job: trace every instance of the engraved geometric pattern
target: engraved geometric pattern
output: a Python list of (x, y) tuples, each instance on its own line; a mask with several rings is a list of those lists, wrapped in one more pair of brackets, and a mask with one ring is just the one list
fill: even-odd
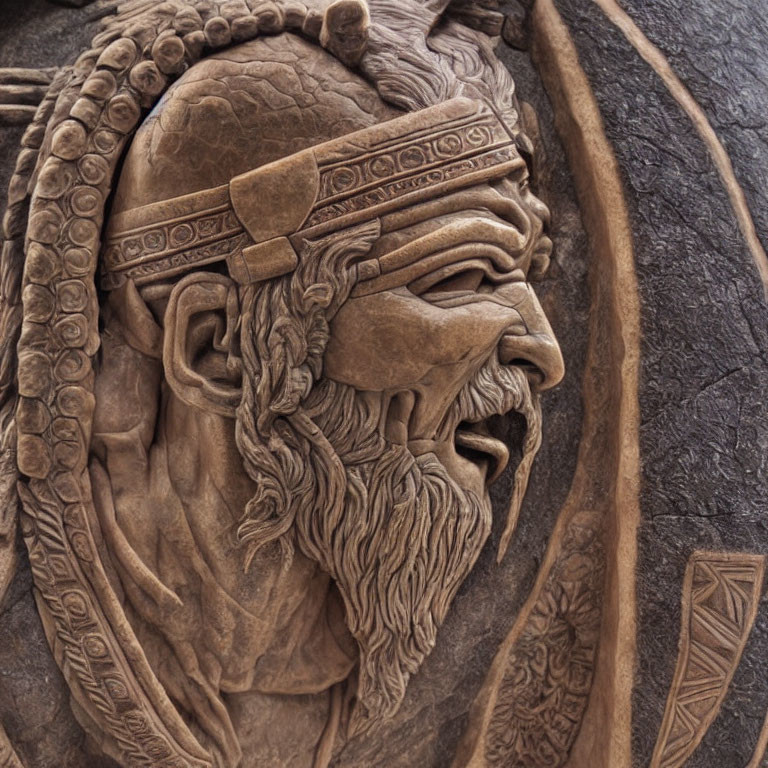
[(489, 768), (558, 768), (565, 765), (578, 732), (591, 690), (602, 615), (601, 590), (604, 582), (603, 549), (596, 514), (591, 511), (580, 511), (569, 523), (563, 541), (563, 549), (539, 595), (521, 634), (510, 650), (487, 730), (483, 764)]
[(764, 566), (764, 556), (736, 553), (717, 554), (697, 552), (689, 559), (683, 590), (681, 640), (676, 671), (668, 697), (663, 721), (650, 768), (680, 768), (692, 754), (717, 715), (739, 661), (755, 618), (762, 585)]

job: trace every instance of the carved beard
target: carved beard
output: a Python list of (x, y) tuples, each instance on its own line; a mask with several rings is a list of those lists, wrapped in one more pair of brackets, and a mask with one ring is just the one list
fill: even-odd
[[(238, 531), (248, 562), (262, 548), (276, 542), (290, 559), (295, 544), (333, 577), (345, 602), (348, 625), (360, 648), (358, 702), (350, 723), (350, 733), (361, 733), (394, 714), (404, 697), (407, 682), (434, 646), (436, 635), (456, 591), (473, 566), (491, 529), (491, 509), (487, 493), (482, 499), (461, 489), (432, 453), (416, 458), (405, 446), (385, 442), (380, 433), (381, 402), (329, 380), (320, 380), (305, 397), (306, 385), (322, 371), (322, 352), (328, 337), (327, 294), (335, 295), (338, 304), (351, 288), (355, 274), (344, 264), (368, 250), (379, 232), (367, 224), (329, 242), (310, 243), (300, 271), (290, 279), (243, 291), (242, 304), (243, 399), (237, 413), (236, 440), (246, 470), (257, 485), (257, 492), (246, 506)], [(519, 369), (501, 366), (495, 355), (460, 392), (447, 418), (450, 430), (463, 421), (480, 421), (493, 414), (519, 409), (529, 422), (521, 463), (516, 476), (514, 497), (522, 498), (529, 467), (540, 441), (538, 399), (531, 394), (526, 377)], [(268, 321), (272, 317), (282, 317), (280, 324)]]
[[(317, 506), (297, 511), (295, 523), (300, 548), (330, 571), (345, 602), (348, 626), (360, 649), (357, 703), (350, 722), (350, 735), (361, 734), (394, 714), (402, 701), (408, 681), (434, 647), (437, 632), (458, 589), (474, 565), (489, 534), (492, 520), (489, 498), (460, 488), (433, 454), (416, 457), (404, 446), (386, 442), (379, 434), (379, 408), (350, 387), (325, 380), (316, 386), (305, 403), (306, 413), (320, 429), (344, 465), (346, 484), (344, 507), (334, 526), (317, 525), (319, 515), (328, 514)], [(530, 416), (538, 410), (524, 374), (517, 369), (502, 367), (494, 357), (463, 388), (446, 420), (454, 425), (520, 409), (529, 421), (522, 465), (528, 468), (540, 441), (539, 422)], [(523, 493), (528, 469), (523, 470)], [(518, 470), (516, 485), (522, 481)]]
[(406, 447), (377, 440), (374, 455), (357, 451), (354, 439), (337, 449), (333, 434), (345, 431), (337, 416), (349, 417), (350, 408), (362, 416), (365, 407), (354, 390), (325, 381), (318, 389), (316, 419), (345, 464), (347, 483), (345, 506), (336, 526), (320, 539), (310, 521), (317, 508), (308, 515), (297, 514), (296, 523), (300, 547), (308, 553), (319, 548), (344, 600), (348, 626), (360, 649), (357, 701), (350, 723), (350, 735), (360, 734), (394, 714), (403, 699), (408, 681), (434, 646), (437, 632), (458, 589), (475, 562), (491, 528), (490, 501), (459, 489), (433, 454), (415, 458)]

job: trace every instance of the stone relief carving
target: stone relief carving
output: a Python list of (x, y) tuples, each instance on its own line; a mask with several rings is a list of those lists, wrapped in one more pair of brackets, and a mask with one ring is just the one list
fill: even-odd
[(0, 68), (0, 126), (25, 125), (33, 120), (37, 107), (45, 97), (55, 74), (55, 69), (4, 68)]
[[(370, 731), (394, 713), (491, 529), (487, 486), (505, 468), (510, 449), (492, 435), (492, 419), (515, 410), (528, 422), (500, 559), (509, 542), (541, 436), (539, 394), (562, 377), (561, 353), (529, 281), (546, 271), (551, 244), (545, 233), (549, 213), (528, 186), (529, 143), (522, 129), (510, 77), (479, 32), (451, 23), (425, 41), (444, 8), (397, 3), (342, 0), (320, 10), (298, 5), (175, 2), (126, 4), (72, 68), (59, 72), (25, 135), (5, 219), (3, 428), (5, 456), (18, 461), (21, 522), (48, 642), (70, 686), (76, 715), (99, 749), (124, 765), (233, 766), (243, 763), (242, 725), (227, 695), (248, 690), (272, 697), (302, 696), (316, 730), (308, 735), (315, 766), (328, 765), (335, 742)], [(3, 481), (10, 501), (16, 469), (6, 465)], [(17, 375), (11, 349), (18, 339)]]
[[(65, 18), (86, 23), (116, 13), (73, 67), (0, 69), (0, 149), (14, 145), (27, 124), (10, 190), (0, 274), (0, 766), (119, 765), (473, 766), (671, 766), (765, 762), (768, 722), (756, 734), (766, 697), (757, 680), (766, 624), (758, 610), (764, 559), (736, 551), (763, 548), (738, 503), (754, 480), (759, 518), (760, 432), (742, 404), (704, 430), (681, 433), (672, 413), (647, 402), (680, 396), (681, 419), (700, 428), (698, 386), (735, 395), (753, 364), (739, 363), (739, 335), (760, 348), (760, 323), (711, 325), (719, 300), (708, 272), (722, 250), (735, 272), (721, 282), (748, 310), (748, 273), (735, 257), (739, 238), (680, 237), (688, 193), (719, 222), (730, 203), (761, 275), (766, 260), (737, 177), (751, 177), (716, 139), (721, 129), (695, 78), (676, 79), (673, 68), (701, 41), (663, 28), (671, 5), (542, 1), (515, 6), (490, 0), (291, 2), (105, 0)], [(538, 394), (557, 378), (563, 362), (529, 283), (547, 265), (546, 212), (526, 190), (526, 173), (540, 174), (542, 191), (557, 189), (559, 261), (539, 297), (562, 335), (571, 381), (543, 402), (552, 417), (543, 426)], [(683, 515), (698, 473), (691, 458), (717, 445), (729, 418), (736, 433), (726, 515)], [(547, 148), (556, 127), (572, 174), (531, 148), (542, 139), (532, 107), (515, 103), (511, 81), (487, 43), (495, 35), (529, 56), (554, 113), (536, 96)], [(520, 534), (512, 536), (543, 427), (545, 453), (566, 412), (574, 426), (574, 463), (557, 473), (541, 458)], [(49, 679), (47, 744), (58, 746), (58, 726), (72, 738), (54, 757), (32, 754), (37, 700), (15, 702), (20, 686)], [(682, 168), (702, 174), (693, 145), (672, 119), (678, 102), (704, 140), (730, 195), (724, 200)], [(694, 554), (685, 576), (679, 655), (658, 738), (666, 685), (658, 687), (658, 661), (671, 677), (678, 633), (666, 615), (691, 545), (731, 551)], [(649, 181), (644, 141), (673, 126), (684, 160)], [(696, 334), (668, 296), (684, 283), (715, 298)], [(21, 22), (1, 63), (34, 67), (34, 50)], [(578, 280), (565, 240), (589, 235), (588, 283)], [(524, 455), (493, 489), (496, 530), (478, 558), (492, 521), (486, 490), (517, 450)], [(659, 179), (675, 185), (674, 226), (665, 220)], [(552, 408), (581, 376), (582, 408)], [(659, 75), (664, 101), (635, 65), (644, 61)], [(638, 401), (640, 294), (646, 347)], [(511, 72), (529, 60), (500, 46)], [(519, 441), (511, 437), (516, 410), (529, 429)], [(665, 272), (654, 249), (676, 253)], [(48, 653), (32, 600), (36, 600), (52, 653)], [(652, 30), (657, 50), (632, 19)], [(715, 450), (718, 479), (729, 471)]]
[(652, 768), (677, 768), (682, 767), (699, 744), (718, 712), (740, 660), (755, 619), (761, 592), (765, 565), (765, 556), (742, 553), (719, 553), (695, 552), (689, 560), (683, 585), (680, 648), (673, 682), (668, 695), (667, 704), (651, 764)]
[(485, 764), (489, 766), (556, 768), (565, 764), (581, 723), (590, 691), (600, 632), (600, 596), (603, 580), (601, 543), (597, 515), (583, 512), (572, 521), (566, 534), (567, 546), (538, 599), (524, 631), (509, 653), (487, 730), (485, 742)]

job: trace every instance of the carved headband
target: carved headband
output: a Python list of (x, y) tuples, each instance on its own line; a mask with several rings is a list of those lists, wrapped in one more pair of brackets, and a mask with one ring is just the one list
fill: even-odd
[[(231, 277), (242, 285), (273, 278), (294, 270), (298, 263), (296, 248), (302, 239), (320, 236), (488, 180), (503, 177), (525, 165), (512, 134), (487, 104), (464, 98), (455, 98), (439, 105), (408, 114), (301, 151), (233, 178), (228, 184), (115, 214), (107, 230), (103, 264), (102, 288), (114, 289), (130, 278), (138, 285), (177, 275), (203, 265), (226, 260)], [(368, 261), (360, 280), (376, 279), (382, 271)]]

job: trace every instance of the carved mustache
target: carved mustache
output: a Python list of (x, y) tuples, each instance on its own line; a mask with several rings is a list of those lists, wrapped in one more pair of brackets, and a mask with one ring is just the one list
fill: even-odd
[[(501, 537), (497, 557), (497, 563), (503, 559), (516, 526), (527, 487), (533, 462), (542, 442), (542, 421), (539, 395), (531, 390), (525, 371), (515, 366), (503, 366), (494, 354), (460, 391), (444, 422), (453, 430), (463, 423), (478, 424), (494, 416), (499, 416), (514, 412), (520, 413), (526, 420), (526, 430), (522, 446), (522, 457), (515, 472), (513, 489), (504, 530)], [(494, 439), (487, 437), (481, 444), (477, 437), (475, 445), (467, 445), (492, 453), (494, 448), (487, 442)], [(462, 438), (465, 444), (474, 440), (464, 432)], [(508, 448), (500, 441), (501, 445), (508, 456)]]

